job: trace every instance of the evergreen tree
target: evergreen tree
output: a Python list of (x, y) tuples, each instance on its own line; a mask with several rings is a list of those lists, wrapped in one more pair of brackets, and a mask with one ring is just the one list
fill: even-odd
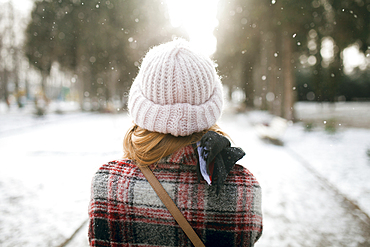
[[(261, 109), (266, 109), (275, 114), (283, 116), (289, 119), (293, 119), (293, 104), (296, 96), (294, 91), (297, 69), (300, 68), (299, 57), (303, 54), (316, 56), (316, 63), (312, 70), (312, 79), (317, 100), (334, 100), (340, 81), (335, 77), (341, 75), (343, 64), (339, 52), (356, 41), (360, 41), (363, 52), (369, 47), (369, 20), (370, 2), (350, 0), (340, 1), (319, 0), (307, 1), (283, 0), (262, 1), (252, 0), (248, 1), (242, 0), (226, 1), (220, 0), (219, 17), (220, 24), (216, 34), (219, 42), (216, 56), (220, 64), (220, 70), (225, 77), (224, 81), (229, 84), (235, 84), (245, 90), (247, 104), (252, 105), (258, 102)], [(321, 43), (323, 38), (333, 39), (335, 45), (333, 59), (325, 65), (321, 53)], [(316, 49), (308, 49), (308, 42), (314, 42)], [(253, 98), (258, 100), (253, 103)]]
[(171, 40), (173, 35), (181, 36), (180, 32), (170, 27), (165, 6), (159, 1), (142, 0), (138, 1), (112, 0), (107, 1), (93, 0), (86, 1), (80, 0), (44, 0), (36, 2), (32, 14), (32, 18), (26, 32), (27, 39), (26, 46), (26, 53), (30, 63), (40, 70), (45, 76), (49, 75), (52, 63), (57, 62), (61, 65), (62, 69), (73, 71), (76, 75), (80, 90), (80, 99), (87, 98), (103, 105), (114, 96), (123, 97), (124, 92), (128, 90), (136, 74), (140, 59), (152, 45)]
[[(294, 99), (294, 69), (295, 53), (301, 49), (303, 41), (309, 31), (306, 24), (311, 18), (312, 6), (305, 1), (292, 1), (286, 0), (276, 1), (236, 0), (234, 1), (221, 1), (220, 14), (219, 13), (220, 26), (216, 33), (219, 43), (216, 56), (219, 61), (226, 60), (229, 64), (221, 64), (220, 67), (232, 68), (235, 73), (231, 72), (231, 81), (236, 82), (245, 90), (248, 105), (253, 105), (257, 101), (262, 109), (267, 109), (277, 115), (292, 119), (292, 110)], [(238, 72), (235, 67), (239, 68)]]

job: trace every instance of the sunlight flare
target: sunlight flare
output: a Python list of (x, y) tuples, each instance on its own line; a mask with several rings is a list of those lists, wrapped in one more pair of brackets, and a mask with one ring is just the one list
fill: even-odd
[(189, 35), (190, 42), (199, 49), (203, 50), (206, 54), (211, 55), (216, 51), (216, 47), (217, 41), (213, 33), (218, 24), (218, 20), (216, 19), (217, 9), (218, 0), (189, 0), (185, 1), (175, 0), (166, 0), (167, 2), (171, 24), (175, 27), (183, 26)]

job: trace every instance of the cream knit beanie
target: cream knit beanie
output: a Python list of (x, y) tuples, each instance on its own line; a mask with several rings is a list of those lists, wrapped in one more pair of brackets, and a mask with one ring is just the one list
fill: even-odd
[(216, 72), (214, 64), (210, 58), (193, 50), (188, 42), (182, 39), (175, 40), (155, 47), (148, 52), (144, 58), (141, 65), (140, 70), (131, 87), (129, 96), (128, 107), (131, 116), (137, 125), (147, 130), (177, 136), (186, 136), (209, 128), (216, 123), (222, 112), (223, 99), (221, 82)]

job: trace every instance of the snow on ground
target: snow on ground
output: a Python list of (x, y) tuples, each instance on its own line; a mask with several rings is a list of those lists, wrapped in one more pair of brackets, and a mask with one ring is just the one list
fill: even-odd
[(338, 127), (348, 127), (365, 128), (370, 129), (370, 102), (345, 102), (329, 103), (325, 102), (320, 104), (313, 102), (299, 102), (295, 104), (295, 111), (297, 119), (302, 120), (306, 123), (312, 123), (317, 126), (321, 126), (324, 125), (324, 121), (334, 123)]
[[(226, 129), (233, 139), (236, 146), (242, 146), (247, 155), (239, 162), (254, 173), (262, 186), (262, 199), (264, 218), (264, 234), (256, 246), (264, 247), (281, 246), (370, 246), (370, 230), (369, 225), (363, 222), (354, 214), (349, 205), (343, 202), (342, 198), (329, 189), (297, 160), (286, 148), (292, 138), (298, 143), (301, 139), (300, 132), (294, 137), (284, 139), (286, 146), (276, 146), (265, 142), (259, 139), (253, 130), (252, 123), (266, 120), (269, 116), (260, 112), (253, 112), (227, 118), (221, 122), (221, 126)], [(369, 182), (358, 181), (357, 186), (365, 190), (370, 186)], [(311, 162), (311, 157), (303, 153), (304, 157)], [(290, 126), (287, 133), (287, 137), (291, 129), (296, 126)], [(310, 156), (316, 156), (312, 152)], [(321, 140), (316, 138), (317, 143)], [(370, 130), (366, 130), (369, 135)]]
[[(370, 176), (370, 102), (341, 102), (333, 104), (296, 103), (297, 116), (305, 122), (290, 127), (285, 135), (284, 140), (289, 148), (306, 159), (319, 174), (324, 177), (342, 193), (351, 200), (357, 204), (370, 217), (370, 184), (369, 180)], [(316, 123), (316, 128), (311, 131), (307, 131), (306, 124), (309, 121)], [(331, 128), (327, 131), (320, 130), (320, 123), (324, 128), (330, 121), (334, 129), (334, 133)]]
[(303, 125), (296, 125), (289, 128), (284, 139), (288, 147), (306, 159), (320, 175), (324, 177), (342, 193), (347, 197), (352, 200), (364, 211), (370, 216), (370, 185), (369, 181), (370, 175), (370, 158), (367, 154), (367, 150), (370, 150), (370, 131), (367, 129), (344, 129), (335, 134), (329, 134), (322, 131), (305, 132)]
[[(272, 117), (262, 112), (251, 112), (235, 115), (228, 113), (223, 115), (220, 125), (232, 138), (236, 146), (240, 146), (246, 151), (246, 155), (239, 163), (251, 170), (257, 177), (261, 184), (263, 193), (264, 233), (257, 246), (370, 246), (370, 227), (356, 215), (355, 211), (339, 196), (302, 165), (302, 160), (296, 158), (292, 152), (299, 156), (347, 197), (357, 203), (361, 209), (369, 214), (370, 194), (370, 163), (365, 151), (370, 147), (370, 129), (341, 128), (334, 134), (329, 134), (318, 126), (311, 132), (305, 132), (305, 125), (299, 123), (289, 126), (283, 138), (284, 146), (274, 146), (259, 139), (254, 131), (253, 124), (267, 120)], [(99, 166), (105, 162), (122, 157), (122, 139), (131, 122), (126, 114), (98, 114), (73, 112), (61, 115), (51, 113), (41, 118), (36, 118), (27, 110), (22, 113), (15, 111), (0, 111), (0, 246), (58, 246), (73, 234), (87, 218), (87, 207), (89, 198), (91, 178)], [(87, 246), (86, 223), (68, 246)], [(307, 114), (312, 109), (312, 105), (302, 104)]]
[[(80, 115), (79, 109), (79, 105), (75, 102), (52, 102), (49, 106), (46, 111), (46, 115), (40, 117), (36, 116), (36, 112), (34, 104), (30, 103), (19, 109), (16, 105), (11, 105), (11, 108), (9, 110), (4, 103), (0, 102), (0, 132), (2, 135), (11, 134), (20, 130), (24, 128), (31, 128), (35, 126), (42, 125), (46, 124), (50, 122), (54, 122), (60, 119), (73, 118), (77, 115)], [(56, 110), (61, 110), (58, 114)]]
[(78, 227), (86, 220), (91, 178), (98, 167), (109, 159), (116, 159), (122, 156), (121, 149), (124, 132), (131, 123), (125, 116), (76, 113), (61, 115), (49, 115), (39, 118), (29, 114), (22, 116), (11, 112), (0, 116), (0, 246), (58, 246), (71, 236)]
[[(370, 176), (370, 103), (361, 103), (355, 102), (343, 103), (337, 103), (333, 106), (329, 104), (304, 103), (300, 102), (296, 104), (296, 112), (297, 118), (303, 121), (295, 124), (291, 124), (281, 139), (287, 148), (292, 151), (302, 159), (302, 161), (308, 163), (318, 174), (324, 178), (344, 195), (355, 203), (370, 217), (370, 184), (369, 180)], [(252, 112), (247, 114), (249, 122), (253, 125), (263, 122), (270, 122), (272, 116), (263, 112)], [(332, 125), (330, 129), (325, 131), (325, 124), (329, 124), (330, 120)], [(368, 128), (351, 128), (346, 126), (363, 126)], [(312, 129), (307, 127), (308, 124), (313, 124)]]

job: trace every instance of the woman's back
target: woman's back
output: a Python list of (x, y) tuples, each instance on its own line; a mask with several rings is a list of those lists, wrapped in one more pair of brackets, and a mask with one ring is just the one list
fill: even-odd
[[(157, 163), (156, 167), (152, 166), (154, 174), (206, 246), (253, 246), (262, 233), (261, 190), (256, 178), (246, 169), (236, 164), (229, 174), (218, 196), (214, 186), (209, 186), (203, 179), (199, 180), (197, 173), (198, 156), (190, 144)], [(89, 210), (90, 219), (89, 238), (91, 246), (192, 246), (190, 241), (159, 198), (136, 165), (129, 160), (112, 161), (101, 167), (93, 179), (91, 200)]]
[(138, 166), (148, 166), (165, 189), (197, 234), (206, 246), (253, 246), (262, 233), (261, 190), (257, 181), (249, 171), (235, 163), (245, 155), (243, 149), (232, 147), (227, 135), (215, 124), (222, 114), (223, 100), (222, 85), (213, 61), (207, 56), (197, 51), (185, 40), (177, 39), (153, 48), (143, 58), (139, 72), (131, 86), (128, 102), (128, 110), (134, 124), (127, 132), (123, 144), (125, 160), (111, 162), (101, 167), (93, 179), (89, 215), (90, 219), (89, 238), (91, 246), (192, 246), (190, 240), (154, 191)]

